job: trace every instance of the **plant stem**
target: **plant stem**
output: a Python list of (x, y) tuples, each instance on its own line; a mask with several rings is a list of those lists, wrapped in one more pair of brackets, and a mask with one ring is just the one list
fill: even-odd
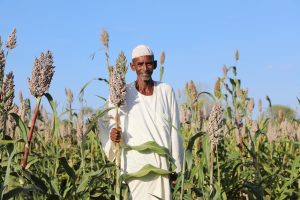
[(210, 160), (210, 185), (212, 189), (213, 183), (213, 168), (214, 154), (214, 144), (211, 144), (210, 153), (211, 153)]
[(184, 151), (183, 160), (183, 164), (182, 175), (181, 186), (181, 190), (180, 199), (183, 200), (184, 186), (184, 180), (185, 174), (186, 160), (185, 161), (186, 157), (186, 151)]
[[(120, 170), (121, 156), (121, 152), (120, 145), (118, 142), (116, 145), (116, 164), (117, 168), (116, 177), (116, 195), (115, 199), (118, 200), (122, 199), (121, 198), (121, 184), (120, 177), (121, 175)], [(119, 119), (118, 108), (117, 106), (115, 119), (116, 121), (116, 128), (119, 129)]]
[(27, 161), (29, 153), (30, 144), (32, 139), (33, 133), (34, 128), (38, 113), (41, 99), (41, 97), (37, 97), (37, 103), (35, 108), (33, 117), (31, 123), (30, 131), (29, 133), (27, 142), (25, 146), (22, 162), (22, 170), (25, 170), (26, 169)]
[(219, 187), (221, 185), (220, 180), (221, 182), (220, 177), (219, 163), (218, 152), (218, 145), (216, 145), (216, 154), (217, 168), (218, 172), (217, 170), (218, 176), (218, 181)]

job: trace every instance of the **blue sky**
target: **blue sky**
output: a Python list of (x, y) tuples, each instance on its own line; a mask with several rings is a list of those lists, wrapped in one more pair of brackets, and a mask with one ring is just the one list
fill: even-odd
[[(283, 104), (294, 108), (298, 107), (296, 96), (300, 97), (300, 26), (299, 1), (277, 1), (273, 0), (241, 1), (165, 1), (152, 0), (147, 2), (134, 0), (122, 1), (77, 1), (63, 0), (43, 1), (31, 0), (27, 1), (5, 0), (0, 0), (0, 33), (2, 41), (6, 40), (13, 28), (17, 27), (17, 48), (11, 51), (7, 60), (6, 73), (11, 70), (15, 73), (16, 96), (21, 89), (25, 97), (30, 97), (27, 80), (31, 75), (34, 57), (49, 49), (54, 53), (55, 73), (50, 89), (53, 98), (57, 100), (62, 107), (65, 102), (64, 88), (71, 88), (76, 96), (83, 85), (92, 78), (100, 77), (107, 78), (107, 72), (104, 51), (100, 41), (100, 32), (104, 28), (110, 33), (110, 62), (114, 63), (119, 53), (122, 49), (130, 62), (131, 49), (140, 43), (150, 45), (159, 60), (160, 52), (164, 50), (166, 54), (164, 81), (172, 85), (174, 89), (183, 88), (187, 81), (192, 80), (205, 86), (206, 90), (211, 91), (218, 76), (222, 75), (222, 64), (230, 65), (234, 64), (234, 53), (237, 48), (240, 53), (240, 59), (238, 65), (238, 76), (242, 81), (242, 86), (248, 88), (250, 97), (254, 97), (256, 101), (261, 97), (264, 106), (268, 106), (264, 96), (269, 95), (273, 104)], [(94, 108), (99, 107), (104, 103), (94, 95), (108, 96), (108, 88), (104, 83), (93, 82), (86, 92), (86, 104)], [(128, 82), (135, 80), (135, 74), (129, 70), (127, 77)], [(154, 80), (159, 78), (159, 69), (154, 73)], [(96, 52), (93, 61), (89, 56)], [(79, 104), (75, 103), (75, 107), (79, 108)]]

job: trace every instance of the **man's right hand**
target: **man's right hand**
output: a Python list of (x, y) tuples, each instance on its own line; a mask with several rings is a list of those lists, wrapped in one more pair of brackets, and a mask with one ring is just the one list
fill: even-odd
[(121, 137), (121, 129), (113, 128), (111, 130), (110, 137), (112, 141), (116, 143), (120, 143)]

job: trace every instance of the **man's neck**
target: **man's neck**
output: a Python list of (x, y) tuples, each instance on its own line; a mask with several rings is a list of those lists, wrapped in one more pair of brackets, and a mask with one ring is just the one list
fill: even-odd
[(153, 94), (154, 88), (154, 81), (152, 79), (148, 81), (144, 81), (140, 80), (137, 79), (135, 82), (135, 86), (138, 91), (142, 94), (147, 96), (151, 96)]

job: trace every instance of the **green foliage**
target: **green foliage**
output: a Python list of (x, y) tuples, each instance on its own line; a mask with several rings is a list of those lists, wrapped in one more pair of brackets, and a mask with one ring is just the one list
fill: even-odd
[(280, 112), (282, 112), (283, 117), (284, 117), (289, 120), (292, 120), (296, 118), (296, 111), (293, 109), (287, 106), (283, 105), (273, 105), (273, 106), (269, 108), (266, 112), (266, 115), (272, 119), (275, 120), (279, 120), (280, 116)]

